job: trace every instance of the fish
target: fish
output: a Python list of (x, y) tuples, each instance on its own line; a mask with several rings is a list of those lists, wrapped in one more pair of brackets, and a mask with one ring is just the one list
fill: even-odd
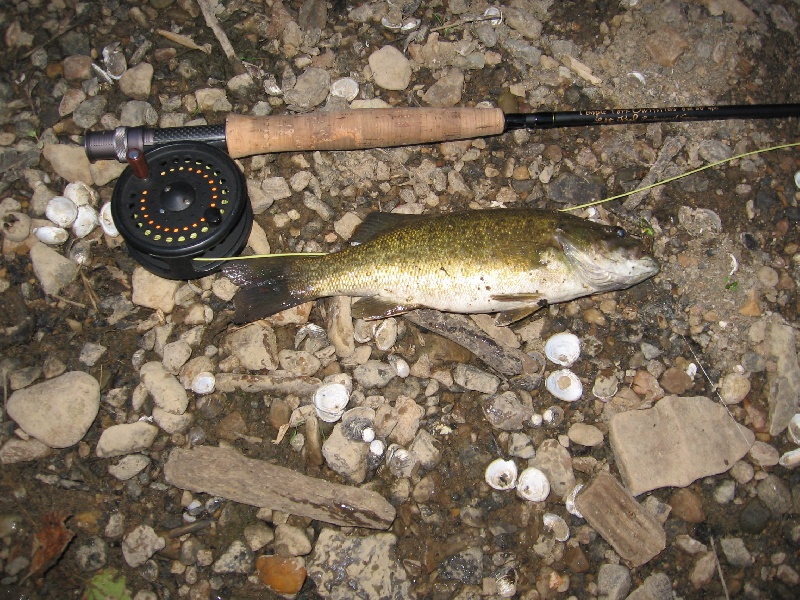
[(359, 297), (350, 307), (353, 318), (380, 319), (424, 307), (452, 313), (497, 313), (496, 324), (509, 325), (546, 306), (593, 294), (628, 288), (659, 273), (659, 264), (647, 253), (641, 241), (620, 227), (598, 223), (563, 212), (530, 208), (477, 210), (433, 215), (408, 215), (378, 212), (368, 214), (351, 237), (351, 246), (336, 252), (320, 255), (288, 255), (228, 261), (222, 271), (240, 289), (234, 297), (235, 323), (251, 322), (316, 299), (333, 296)]

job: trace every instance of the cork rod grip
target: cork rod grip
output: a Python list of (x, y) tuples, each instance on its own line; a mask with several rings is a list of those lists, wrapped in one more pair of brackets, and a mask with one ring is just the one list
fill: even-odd
[(504, 132), (504, 114), (500, 109), (456, 108), (392, 108), (388, 109), (370, 109), (261, 117), (229, 115), (226, 122), (226, 140), (229, 153), (234, 158), (273, 152), (321, 150), (347, 150), (422, 144), (495, 135)]

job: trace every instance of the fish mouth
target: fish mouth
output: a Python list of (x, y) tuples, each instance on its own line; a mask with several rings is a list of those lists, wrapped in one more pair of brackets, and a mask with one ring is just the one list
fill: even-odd
[(556, 235), (565, 255), (583, 282), (598, 292), (610, 291), (628, 288), (659, 273), (660, 267), (653, 257), (645, 253), (639, 241), (631, 238), (596, 241), (584, 248), (572, 242), (566, 236)]

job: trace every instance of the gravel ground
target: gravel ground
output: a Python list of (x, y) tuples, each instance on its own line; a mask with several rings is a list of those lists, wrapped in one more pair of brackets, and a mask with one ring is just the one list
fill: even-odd
[[(121, 238), (92, 220), (109, 201), (124, 166), (112, 160), (89, 164), (80, 145), (84, 130), (223, 124), (228, 113), (262, 116), (369, 107), (495, 106), (507, 112), (797, 102), (799, 3), (795, 0), (597, 1), (512, 0), (502, 5), (479, 0), (369, 2), (141, 0), (82, 3), (60, 0), (11, 0), (0, 7), (5, 50), (0, 59), (0, 213), (4, 235), (0, 268), (0, 358), (5, 400), (0, 437), (0, 588), (3, 598), (271, 598), (294, 593), (299, 598), (796, 598), (800, 587), (800, 481), (798, 471), (800, 373), (795, 345), (798, 309), (800, 162), (795, 148), (752, 155), (578, 214), (623, 226), (648, 241), (661, 274), (632, 288), (552, 306), (506, 328), (494, 328), (491, 319), (443, 317), (448, 327), (474, 327), (500, 348), (501, 361), (490, 365), (457, 343), (401, 316), (372, 324), (349, 319), (349, 299), (323, 300), (244, 327), (231, 324), (235, 286), (219, 273), (187, 282), (154, 278), (129, 255)], [(399, 148), (262, 154), (239, 159), (256, 219), (248, 245), (253, 252), (327, 252), (342, 249), (358, 224), (372, 211), (426, 214), (501, 207), (562, 208), (617, 194), (745, 152), (798, 141), (797, 119), (565, 128)], [(560, 367), (542, 357), (545, 339), (566, 330), (580, 338), (581, 356), (571, 367), (584, 386), (579, 401), (558, 401), (540, 380)], [(549, 478), (550, 494), (536, 502), (488, 485), (483, 472), (498, 457), (538, 469)], [(318, 422), (311, 399), (323, 381), (343, 383), (351, 395), (343, 423)], [(81, 223), (58, 230), (56, 220), (80, 205)], [(509, 365), (522, 354), (532, 359), (520, 378)], [(366, 441), (372, 435), (390, 448), (382, 456)]]

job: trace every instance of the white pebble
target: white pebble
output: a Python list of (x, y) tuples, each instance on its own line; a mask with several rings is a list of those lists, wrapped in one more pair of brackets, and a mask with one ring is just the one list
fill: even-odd
[(43, 226), (35, 229), (34, 233), (37, 239), (42, 242), (49, 245), (60, 245), (67, 241), (69, 234), (65, 229), (53, 226)]
[(48, 203), (45, 210), (46, 217), (56, 225), (62, 228), (68, 228), (73, 224), (78, 214), (78, 208), (72, 200), (62, 196), (54, 196)]
[(194, 377), (191, 384), (192, 391), (198, 394), (208, 394), (214, 391), (215, 387), (215, 376), (209, 372), (201, 372)]

